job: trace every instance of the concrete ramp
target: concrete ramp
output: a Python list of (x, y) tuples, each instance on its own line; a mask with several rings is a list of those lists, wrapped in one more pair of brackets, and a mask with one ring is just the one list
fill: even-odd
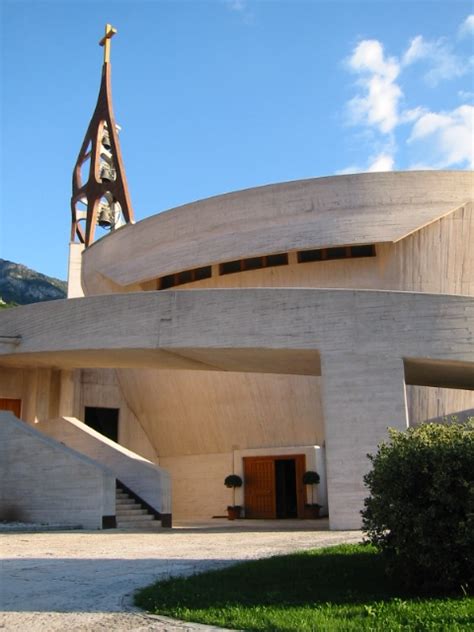
[(41, 433), (35, 428), (16, 418), (12, 413), (0, 411), (0, 520), (79, 526), (89, 529), (100, 529), (115, 516), (115, 476), (111, 470), (86, 456)]
[(143, 504), (161, 521), (163, 526), (171, 526), (171, 488), (170, 477), (167, 471), (159, 467), (150, 461), (114, 442), (77, 419), (70, 417), (60, 417), (55, 419), (40, 421), (37, 426), (41, 432), (107, 467), (130, 493)]

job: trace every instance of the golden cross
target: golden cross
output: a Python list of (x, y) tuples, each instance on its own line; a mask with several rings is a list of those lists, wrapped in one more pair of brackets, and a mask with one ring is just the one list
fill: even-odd
[(108, 63), (110, 60), (110, 40), (117, 32), (117, 30), (109, 24), (106, 24), (105, 31), (105, 36), (100, 40), (99, 45), (104, 47), (104, 63)]

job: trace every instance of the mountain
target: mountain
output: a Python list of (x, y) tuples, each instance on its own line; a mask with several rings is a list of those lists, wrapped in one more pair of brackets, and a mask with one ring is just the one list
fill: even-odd
[(65, 298), (67, 291), (67, 282), (34, 271), (23, 265), (0, 259), (0, 301), (8, 304), (13, 303), (19, 305), (38, 302)]

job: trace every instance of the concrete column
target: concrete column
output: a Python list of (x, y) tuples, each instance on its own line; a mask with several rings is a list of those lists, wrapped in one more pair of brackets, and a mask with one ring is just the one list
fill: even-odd
[(71, 370), (61, 370), (60, 375), (60, 384), (59, 407), (59, 416), (74, 416), (75, 379), (75, 371)]
[(22, 419), (28, 423), (33, 424), (37, 422), (36, 408), (38, 387), (38, 369), (31, 369), (29, 370), (25, 370), (24, 375), (22, 403)]
[(82, 287), (81, 277), (82, 265), (82, 253), (85, 247), (84, 244), (78, 243), (70, 243), (69, 250), (68, 273), (68, 284), (67, 297), (72, 298), (83, 297), (84, 293)]
[(363, 476), (371, 468), (367, 453), (374, 454), (379, 443), (388, 437), (387, 428), (392, 427), (402, 431), (408, 427), (408, 422), (403, 363), (402, 359), (384, 355), (347, 354), (343, 353), (322, 354), (322, 400), (325, 424), (330, 529), (356, 529), (361, 527), (360, 511), (363, 507), (363, 500), (369, 494), (363, 483)]

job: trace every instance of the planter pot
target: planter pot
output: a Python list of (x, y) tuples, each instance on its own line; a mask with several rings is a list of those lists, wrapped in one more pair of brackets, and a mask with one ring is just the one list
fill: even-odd
[(241, 517), (241, 507), (239, 506), (228, 506), (227, 509), (228, 514), (228, 518), (229, 520), (233, 520), (237, 519)]
[(305, 505), (304, 510), (304, 518), (307, 519), (315, 519), (319, 518), (320, 506), (318, 505)]

